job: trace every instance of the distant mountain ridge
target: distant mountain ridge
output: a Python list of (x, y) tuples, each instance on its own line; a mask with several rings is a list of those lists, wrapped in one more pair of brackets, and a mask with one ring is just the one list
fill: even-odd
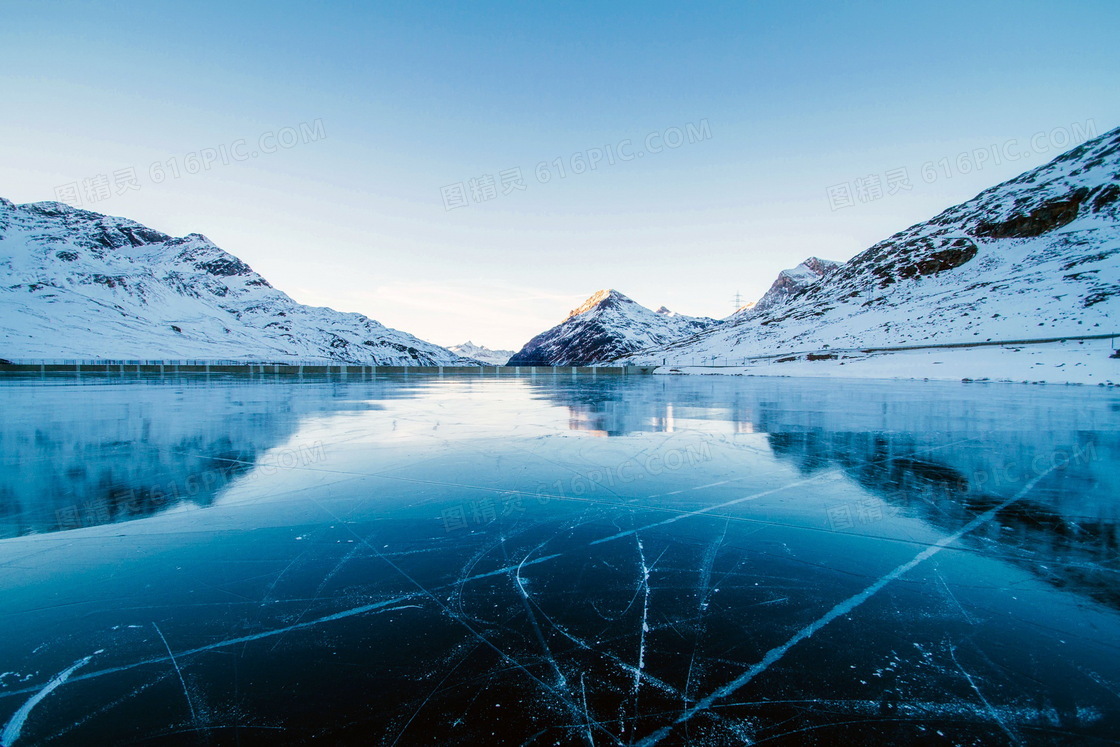
[(450, 346), (448, 349), (457, 354), (489, 365), (502, 366), (513, 356), (515, 351), (509, 350), (493, 350), (483, 346), (476, 345), (468, 340), (467, 342), (457, 345)]
[(179, 239), (126, 219), (107, 216), (54, 202), (17, 205), (0, 197), (0, 357), (11, 359), (65, 358), (86, 359), (218, 359), (278, 361), (311, 359), (375, 365), (464, 365), (471, 361), (446, 349), (385, 326), (361, 314), (298, 304), (243, 262), (195, 232)]
[(536, 336), (509, 360), (509, 365), (532, 365), (551, 366), (590, 365), (609, 361), (621, 355), (662, 344), (705, 329), (715, 323), (714, 319), (681, 315), (662, 307), (657, 312), (646, 308), (614, 289), (605, 289), (597, 292), (575, 309), (558, 325)]
[(746, 312), (752, 314), (761, 314), (782, 305), (830, 272), (840, 267), (844, 263), (810, 257), (796, 267), (781, 271), (778, 277), (766, 293), (756, 302), (747, 308)]

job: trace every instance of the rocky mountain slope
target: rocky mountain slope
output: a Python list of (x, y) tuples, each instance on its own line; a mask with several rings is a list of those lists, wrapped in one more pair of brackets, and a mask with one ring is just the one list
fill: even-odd
[(53, 202), (16, 205), (0, 197), (0, 357), (10, 359), (227, 359), (264, 361), (323, 360), (376, 365), (428, 365), (469, 363), (461, 356), (360, 315), (298, 304), (237, 258), (196, 233), (177, 239), (129, 220), (102, 215)]
[(804, 290), (828, 273), (839, 267), (844, 263), (810, 257), (794, 268), (783, 270), (767, 292), (755, 303), (738, 313), (757, 315), (785, 304), (791, 298)]
[(509, 365), (588, 365), (609, 361), (621, 355), (663, 344), (696, 333), (716, 323), (714, 319), (681, 315), (662, 307), (657, 311), (649, 310), (612, 288), (594, 293), (583, 305), (572, 311), (562, 323), (536, 336), (509, 360)]
[(976, 197), (878, 243), (846, 263), (767, 308), (739, 314), (692, 337), (628, 358), (638, 363), (685, 362), (837, 348), (967, 343), (1107, 334), (1118, 330), (1120, 315), (1120, 129), (1115, 129), (1062, 155), (1051, 162), (987, 190)]
[(450, 346), (448, 349), (461, 356), (475, 360), (488, 365), (503, 366), (513, 356), (515, 351), (509, 350), (493, 350), (483, 346), (476, 345), (468, 340), (467, 342), (457, 345)]

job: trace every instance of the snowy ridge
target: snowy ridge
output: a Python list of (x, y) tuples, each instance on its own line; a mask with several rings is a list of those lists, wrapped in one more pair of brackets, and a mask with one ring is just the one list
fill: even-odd
[(1114, 332), (1120, 307), (1120, 129), (1116, 129), (1063, 154), (1051, 162), (990, 189), (928, 221), (899, 232), (791, 294), (781, 303), (740, 313), (688, 339), (628, 357), (633, 362), (678, 364), (713, 358), (735, 359), (793, 351), (1084, 336)]
[(840, 267), (843, 263), (811, 257), (794, 268), (783, 270), (767, 292), (758, 301), (736, 313), (757, 315), (783, 305), (828, 273)]
[(657, 311), (652, 311), (613, 289), (606, 289), (597, 292), (570, 313), (562, 323), (536, 336), (509, 360), (509, 365), (536, 365), (549, 366), (589, 365), (611, 361), (621, 355), (660, 345), (703, 330), (715, 323), (714, 319), (681, 315), (662, 307)]
[(487, 365), (502, 366), (515, 354), (513, 350), (495, 350), (482, 346), (477, 345), (469, 341), (458, 345), (449, 346), (449, 350), (463, 357), (478, 361)]
[(0, 197), (0, 357), (11, 359), (56, 358), (97, 359), (221, 359), (279, 361), (319, 359), (369, 365), (431, 365), (471, 363), (459, 355), (358, 314), (300, 305), (238, 259), (196, 232), (177, 239), (127, 219), (110, 217), (55, 202), (16, 205)]

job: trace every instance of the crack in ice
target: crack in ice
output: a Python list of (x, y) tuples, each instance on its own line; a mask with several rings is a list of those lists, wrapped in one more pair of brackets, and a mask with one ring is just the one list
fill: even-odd
[(663, 727), (639, 742), (639, 747), (652, 747), (667, 737), (675, 726), (688, 722), (698, 714), (709, 709), (719, 700), (732, 694), (748, 684), (787, 654), (797, 644), (811, 637), (830, 623), (861, 605), (891, 583), (962, 537), (990, 520), (1026, 495), (1040, 482), (1058, 467), (1053, 466), (1029, 482), (1015, 495), (974, 518), (962, 528), (938, 541), (918, 554), (913, 558), (890, 571), (862, 591), (837, 604), (822, 616), (804, 627), (785, 642), (767, 652), (761, 660), (735, 679), (717, 689), (680, 715), (670, 725)]
[(98, 652), (79, 660), (72, 665), (55, 676), (22, 706), (15, 713), (11, 718), (0, 735), (0, 747), (11, 747), (20, 736), (23, 727), (30, 712), (53, 691), (59, 687), (69, 679), (73, 672), (89, 663)]
[(156, 631), (164, 645), (181, 684), (186, 701), (191, 714), (192, 722), (199, 726), (196, 712), (181, 670), (177, 661), (164, 635), (157, 624), (153, 620), (152, 625)]

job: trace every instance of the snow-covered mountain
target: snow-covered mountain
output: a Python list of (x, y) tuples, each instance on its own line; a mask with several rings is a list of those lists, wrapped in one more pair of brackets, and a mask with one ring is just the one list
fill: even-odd
[(0, 357), (11, 359), (224, 359), (274, 361), (322, 359), (359, 364), (388, 365), (470, 364), (461, 356), (358, 314), (299, 304), (239, 260), (196, 232), (177, 239), (127, 219), (111, 217), (54, 202), (17, 205), (0, 197)]
[(483, 346), (476, 345), (468, 340), (467, 342), (457, 345), (450, 346), (448, 349), (457, 354), (489, 365), (502, 366), (515, 354), (513, 350), (493, 350)]
[(783, 305), (796, 295), (807, 288), (828, 273), (839, 267), (844, 263), (810, 257), (794, 268), (783, 270), (767, 292), (756, 302), (737, 313), (757, 315)]
[(681, 315), (662, 307), (657, 311), (650, 310), (613, 289), (605, 289), (593, 294), (583, 305), (571, 311), (562, 323), (536, 336), (509, 360), (509, 365), (587, 365), (609, 361), (624, 354), (660, 345), (703, 330), (715, 323), (714, 319)]
[(1067, 152), (1047, 164), (987, 190), (968, 201), (885, 239), (771, 307), (739, 314), (688, 339), (627, 358), (638, 363), (683, 362), (715, 358), (727, 359), (808, 350), (1035, 339), (1114, 333), (1120, 325), (1120, 157), (1120, 127)]

